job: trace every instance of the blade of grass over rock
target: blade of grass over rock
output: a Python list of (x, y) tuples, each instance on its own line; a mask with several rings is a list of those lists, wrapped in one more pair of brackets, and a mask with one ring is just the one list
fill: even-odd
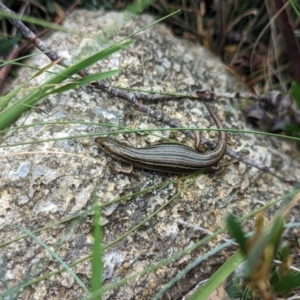
[(69, 82), (57, 88), (55, 88), (49, 92), (44, 95), (45, 96), (52, 95), (50, 94), (60, 93), (86, 85), (93, 81), (99, 80), (99, 81), (115, 75), (121, 71), (123, 69), (115, 69), (117, 70), (113, 70), (105, 72), (95, 74), (80, 78), (81, 79), (76, 80), (73, 82)]
[(82, 288), (87, 294), (89, 292), (87, 288), (83, 282), (80, 279), (66, 263), (49, 247), (41, 240), (36, 236), (33, 234), (28, 230), (17, 225), (12, 225), (17, 228), (21, 231), (25, 233), (32, 238), (41, 246), (47, 250), (49, 254), (61, 264), (64, 268), (74, 279)]
[[(46, 82), (41, 86), (37, 87), (36, 90), (26, 95), (21, 99), (11, 106), (6, 109), (0, 113), (0, 131), (11, 125), (24, 111), (33, 106), (53, 88), (53, 85), (57, 84), (61, 82), (65, 79), (75, 74), (79, 71), (88, 67), (94, 63), (111, 54), (128, 46), (132, 41), (128, 40), (129, 38), (151, 26), (177, 13), (178, 11), (171, 14), (160, 19), (136, 31), (115, 44), (85, 59), (80, 62), (75, 64), (59, 74), (55, 76), (50, 80)], [(140, 10), (140, 4), (135, 3), (129, 7), (129, 14), (133, 13)], [(2, 107), (4, 107), (9, 103), (11, 99), (14, 94), (10, 94), (10, 96), (3, 98)], [(143, 3), (143, 7), (147, 6), (151, 1)], [(16, 90), (17, 93), (21, 88)]]
[[(91, 290), (92, 293), (102, 288), (102, 279), (103, 265), (102, 258), (103, 254), (102, 249), (102, 229), (99, 223), (100, 221), (101, 207), (96, 205), (97, 204), (96, 200), (94, 200), (93, 215), (93, 235), (94, 241), (93, 245), (92, 264)], [(96, 190), (94, 190), (93, 196), (94, 197), (92, 198), (97, 199), (96, 194)], [(98, 299), (102, 299), (101, 295), (100, 295)]]
[(210, 294), (237, 268), (237, 266), (241, 264), (244, 259), (243, 254), (239, 251), (238, 251), (225, 262), (209, 279), (205, 284), (196, 291), (193, 295), (188, 298), (188, 300), (203, 300), (207, 299)]
[[(0, 110), (6, 106), (28, 83), (36, 77), (43, 73), (52, 66), (56, 64), (55, 62), (51, 62), (51, 63), (47, 65), (41, 69), (39, 68), (37, 72), (28, 79), (26, 80), (12, 91), (6, 95), (0, 98)], [(0, 118), (2, 114), (3, 113), (0, 113)], [(2, 123), (2, 120), (1, 121)]]
[[(233, 240), (230, 240), (217, 246), (208, 251), (207, 251), (202, 255), (196, 259), (194, 260), (186, 266), (180, 271), (171, 279), (170, 279), (168, 283), (163, 286), (160, 290), (152, 299), (155, 300), (159, 300), (166, 293), (168, 289), (185, 276), (191, 271), (201, 264), (205, 262), (209, 257), (211, 257), (217, 253), (230, 246), (234, 243)], [(221, 282), (228, 276), (227, 274)]]
[[(224, 228), (215, 232), (210, 236), (204, 238), (199, 241), (194, 245), (187, 248), (179, 252), (174, 254), (167, 258), (162, 260), (158, 263), (152, 265), (148, 267), (144, 270), (140, 272), (133, 274), (129, 278), (125, 278), (117, 282), (104, 287), (96, 292), (89, 295), (87, 299), (92, 299), (106, 291), (110, 291), (116, 288), (127, 284), (131, 280), (140, 276), (142, 276), (156, 270), (160, 267), (169, 263), (174, 260), (179, 258), (193, 250), (203, 245), (212, 239), (220, 234), (224, 233), (226, 229)], [(263, 211), (277, 203), (284, 200), (284, 199), (288, 199), (293, 196), (298, 191), (293, 191), (286, 195), (278, 199), (274, 200), (270, 202), (264, 206), (259, 208), (248, 214), (239, 219), (239, 221), (245, 220)], [(62, 273), (65, 269), (58, 269), (60, 270), (53, 271), (36, 279), (30, 281), (23, 284), (22, 288), (35, 284), (48, 279), (52, 276)], [(91, 258), (91, 255), (88, 255), (70, 264), (71, 267), (75, 266)], [(2, 245), (4, 246), (8, 243), (6, 243)], [(8, 295), (6, 293), (2, 295)], [(26, 236), (20, 237), (22, 238)]]
[(127, 41), (109, 47), (69, 67), (63, 70), (58, 74), (54, 76), (25, 96), (12, 105), (5, 109), (0, 115), (0, 130), (2, 130), (13, 123), (22, 113), (28, 109), (27, 105), (32, 106), (43, 97), (50, 90), (57, 84), (77, 73), (79, 71), (84, 69), (105, 58), (114, 53), (123, 49), (132, 43), (132, 41)]
[[(97, 208), (101, 209), (108, 206), (122, 201), (126, 201), (132, 198), (133, 197), (156, 190), (163, 188), (171, 184), (177, 183), (179, 181), (182, 181), (191, 177), (191, 175), (181, 177), (180, 180), (177, 179), (168, 181), (163, 183), (163, 184), (152, 186), (150, 188), (126, 195), (116, 199), (104, 203), (97, 206)], [(30, 233), (34, 234), (39, 232), (69, 221), (75, 218), (79, 217), (86, 216), (92, 213), (93, 209), (94, 208), (90, 209), (90, 208), (85, 210), (66, 218), (35, 230)], [(0, 249), (12, 243), (22, 239), (26, 237), (27, 236), (26, 234), (12, 239), (1, 244), (0, 245)]]

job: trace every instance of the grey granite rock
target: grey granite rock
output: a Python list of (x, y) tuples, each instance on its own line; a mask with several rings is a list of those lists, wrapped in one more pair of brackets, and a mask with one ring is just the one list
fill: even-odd
[[(7, 241), (22, 234), (12, 223), (32, 231), (61, 220), (91, 207), (93, 191), (97, 190), (97, 203), (102, 204), (125, 195), (143, 190), (180, 177), (174, 175), (138, 170), (128, 176), (113, 172), (108, 166), (110, 162), (108, 156), (98, 151), (93, 138), (88, 135), (113, 130), (102, 125), (91, 125), (84, 122), (103, 122), (140, 129), (157, 128), (155, 133), (167, 137), (171, 136), (179, 141), (192, 146), (193, 142), (180, 132), (159, 130), (164, 125), (139, 112), (123, 101), (89, 88), (80, 88), (62, 94), (50, 96), (38, 103), (36, 109), (26, 113), (16, 122), (15, 126), (45, 122), (58, 122), (47, 126), (37, 125), (5, 134), (7, 144), (14, 144), (68, 137), (62, 140), (0, 148), (1, 161), (0, 168), (0, 243)], [(196, 228), (202, 227), (213, 232), (223, 227), (226, 214), (233, 213), (239, 218), (288, 192), (290, 187), (270, 175), (241, 163), (229, 163), (233, 160), (226, 155), (221, 162), (227, 165), (217, 172), (201, 175), (169, 205), (128, 236), (104, 251), (104, 284), (112, 283), (140, 271), (194, 243), (205, 235)], [(126, 67), (119, 75), (110, 80), (113, 85), (154, 91), (183, 92), (193, 89), (214, 89), (219, 92), (230, 92), (244, 89), (237, 79), (229, 75), (220, 61), (200, 47), (174, 37), (166, 26), (159, 24), (147, 29), (134, 37), (135, 42), (126, 50), (116, 53), (93, 67), (91, 73), (117, 68)], [(103, 208), (101, 222), (103, 226), (104, 244), (109, 244), (154, 212), (170, 199), (189, 180), (183, 180)], [(60, 268), (59, 263), (53, 258), (32, 238), (27, 237), (1, 248), (1, 282), (0, 287), (2, 292), (24, 282)], [(295, 157), (297, 152), (293, 143), (266, 137), (243, 134), (228, 134), (228, 147), (276, 169), (283, 175), (300, 180), (299, 161)], [(35, 234), (69, 264), (90, 254), (92, 242), (92, 216), (87, 215), (44, 230)], [(104, 299), (149, 299), (175, 275), (192, 261), (217, 245), (222, 241), (215, 239), (177, 260), (137, 280), (131, 281), (125, 286), (105, 294)], [(18, 292), (20, 299), (77, 299), (84, 295), (83, 291), (70, 275), (65, 272)], [(180, 100), (148, 104), (179, 120), (187, 127), (208, 127), (212, 125), (212, 121), (200, 101)], [(69, 16), (64, 25), (76, 31), (83, 31), (87, 36), (99, 34), (111, 21), (113, 25), (123, 17), (120, 13), (76, 11)], [(168, 291), (168, 299), (176, 299), (187, 292), (201, 280), (208, 278), (216, 268), (226, 261), (233, 249), (227, 249), (207, 259)], [(70, 62), (101, 46), (93, 40), (60, 32), (52, 34), (45, 42)], [(222, 99), (213, 104), (226, 128), (245, 129), (244, 118), (238, 109), (239, 103)], [(160, 140), (156, 135), (134, 134), (118, 134), (116, 138), (126, 138), (133, 146), (142, 147)], [(124, 36), (153, 21), (152, 16), (142, 15), (127, 23), (118, 36)], [(92, 272), (90, 264), (87, 260), (72, 269), (87, 286)], [(28, 64), (41, 67), (49, 63), (46, 57), (40, 54), (31, 59)], [(32, 71), (24, 69), (20, 71), (17, 83), (29, 77)], [(269, 218), (276, 212), (281, 204), (277, 204), (268, 209), (265, 216)], [(38, 85), (49, 75), (45, 74), (29, 84)], [(250, 230), (254, 224), (251, 219), (244, 226)], [(215, 140), (218, 134), (211, 132), (207, 137)], [(300, 221), (296, 209), (293, 213), (294, 220)], [(73, 124), (58, 124), (62, 121), (73, 121)], [(86, 135), (82, 138), (73, 138), (80, 135)], [(298, 235), (295, 229), (291, 236)]]

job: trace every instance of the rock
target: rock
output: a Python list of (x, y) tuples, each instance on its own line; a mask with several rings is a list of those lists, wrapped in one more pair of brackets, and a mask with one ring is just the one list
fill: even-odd
[[(191, 181), (180, 176), (137, 169), (130, 176), (116, 173), (109, 168), (110, 158), (98, 150), (94, 142), (94, 137), (122, 126), (134, 128), (157, 128), (156, 133), (166, 137), (172, 137), (183, 143), (193, 146), (193, 141), (176, 131), (160, 131), (166, 126), (136, 110), (124, 101), (87, 87), (47, 97), (38, 103), (36, 108), (23, 114), (5, 135), (7, 145), (16, 146), (0, 148), (1, 159), (0, 172), (0, 241), (4, 243), (23, 234), (22, 230), (10, 224), (14, 224), (32, 232), (69, 265), (85, 257), (85, 261), (75, 266), (73, 270), (88, 287), (91, 274), (90, 256), (92, 241), (92, 203), (101, 204), (160, 185), (166, 185), (126, 199), (103, 208), (102, 219), (104, 245), (110, 245), (104, 252), (104, 285), (110, 284), (144, 270), (160, 261), (196, 244), (204, 235), (201, 227), (212, 232), (224, 227), (224, 221), (229, 212), (241, 217), (284, 195), (291, 188), (276, 178), (259, 170), (240, 163), (233, 163), (229, 155), (223, 158), (221, 164), (228, 164), (219, 171), (200, 175), (194, 183), (182, 190)], [(174, 37), (169, 29), (163, 24), (157, 24), (132, 37), (136, 41), (127, 49), (116, 53), (91, 68), (90, 73), (126, 67), (120, 74), (109, 80), (114, 86), (173, 93), (210, 89), (220, 92), (240, 91), (245, 88), (235, 78), (229, 75), (220, 61), (200, 47)], [(30, 237), (26, 237), (1, 248), (2, 292), (6, 291), (62, 267), (38, 242)], [(98, 41), (87, 37), (100, 35), (101, 30), (123, 18), (121, 13), (99, 11), (93, 12), (79, 10), (70, 14), (64, 25), (72, 30), (84, 32), (86, 38), (61, 32), (54, 33), (44, 42), (71, 62), (75, 57), (80, 58), (104, 46)], [(298, 154), (293, 143), (268, 137), (240, 134), (228, 134), (228, 147), (264, 164), (276, 168), (280, 174), (298, 180), (300, 176)], [(171, 278), (197, 258), (219, 245), (217, 240), (212, 240), (186, 255), (138, 279), (130, 280), (127, 285), (106, 293), (102, 299), (151, 299)], [(84, 290), (66, 273), (55, 275), (18, 292), (20, 298), (77, 299), (84, 296)], [(186, 99), (147, 104), (177, 119), (188, 127), (207, 127), (212, 125), (212, 121), (201, 102)], [(167, 291), (170, 300), (186, 293), (201, 280), (208, 278), (232, 253), (232, 249), (227, 249), (208, 258)], [(213, 105), (226, 128), (245, 129), (243, 118), (238, 108), (239, 104), (225, 99), (217, 100)], [(125, 138), (134, 146), (143, 147), (158, 139), (145, 133), (119, 133), (117, 139)], [(143, 15), (134, 18), (118, 33), (119, 39), (154, 21), (151, 16)], [(50, 63), (40, 52), (27, 63), (40, 68)], [(161, 208), (159, 212), (117, 243), (114, 241)], [(21, 69), (17, 82), (23, 81), (34, 73), (28, 69)], [(50, 75), (45, 74), (30, 82), (30, 86), (36, 86)], [(264, 215), (270, 219), (278, 209), (278, 205), (273, 205)], [(253, 219), (245, 223), (245, 230), (253, 230)], [(216, 141), (217, 133), (211, 132), (207, 137)], [(294, 221), (299, 221), (299, 214), (293, 213)], [(181, 191), (167, 206), (161, 207)], [(18, 130), (15, 126), (31, 125)], [(50, 228), (34, 231), (52, 224)], [(46, 125), (42, 122), (56, 122)]]

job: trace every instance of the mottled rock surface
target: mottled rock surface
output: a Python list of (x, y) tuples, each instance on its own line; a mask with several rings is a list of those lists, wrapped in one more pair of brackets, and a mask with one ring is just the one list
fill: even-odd
[[(136, 169), (130, 176), (113, 172), (109, 167), (109, 157), (97, 149), (92, 134), (108, 132), (114, 129), (98, 123), (108, 123), (116, 126), (125, 126), (138, 129), (157, 128), (156, 135), (171, 137), (192, 146), (193, 142), (178, 131), (159, 131), (164, 125), (141, 113), (122, 100), (88, 88), (79, 88), (73, 91), (47, 97), (37, 104), (37, 108), (24, 114), (14, 126), (34, 125), (6, 133), (5, 143), (16, 146), (0, 148), (1, 161), (0, 168), (0, 244), (21, 235), (22, 231), (11, 224), (33, 231), (62, 220), (91, 208), (93, 201), (102, 204), (130, 194), (139, 192), (181, 177), (173, 175)], [(195, 243), (207, 235), (196, 227), (214, 231), (223, 228), (226, 215), (232, 213), (241, 217), (286, 194), (291, 188), (274, 177), (241, 163), (232, 163), (231, 157), (225, 156), (220, 164), (227, 164), (219, 171), (202, 175), (167, 206), (128, 236), (106, 249), (104, 253), (104, 284), (110, 284), (144, 269)], [(200, 47), (174, 37), (165, 25), (156, 25), (134, 36), (135, 42), (128, 49), (115, 54), (91, 69), (90, 73), (125, 67), (121, 73), (110, 80), (112, 85), (147, 90), (170, 92), (184, 92), (196, 89), (214, 89), (219, 92), (230, 92), (244, 89), (237, 79), (229, 75), (221, 62)], [(156, 211), (189, 182), (187, 178), (103, 208), (101, 221), (103, 225), (104, 245), (108, 245)], [(1, 274), (0, 288), (2, 292), (60, 268), (60, 264), (40, 245), (30, 236), (11, 243), (0, 250)], [(228, 147), (264, 164), (276, 168), (282, 175), (300, 180), (299, 160), (295, 159), (297, 153), (294, 144), (288, 141), (239, 133), (228, 135)], [(92, 236), (92, 218), (90, 214), (50, 227), (35, 234), (63, 260), (70, 264), (91, 254)], [(125, 286), (105, 294), (104, 299), (149, 299), (175, 275), (192, 261), (221, 243), (222, 239), (215, 239), (188, 254), (141, 278), (131, 281)], [(64, 272), (19, 291), (19, 299), (78, 299), (85, 293), (69, 274)], [(187, 127), (205, 127), (214, 126), (211, 119), (200, 101), (184, 100), (148, 104), (179, 120)], [(169, 299), (177, 299), (186, 293), (200, 281), (209, 277), (231, 254), (232, 249), (226, 249), (207, 259), (167, 291)], [(100, 34), (102, 29), (121, 20), (123, 15), (117, 13), (77, 11), (69, 16), (64, 25), (74, 30), (85, 32), (87, 36)], [(50, 36), (45, 42), (61, 55), (71, 61), (101, 47), (95, 40), (59, 32)], [(245, 129), (244, 120), (238, 102), (222, 99), (213, 104), (226, 128)], [(136, 133), (116, 135), (118, 139), (126, 138), (133, 146), (141, 147), (161, 140), (156, 136)], [(153, 17), (142, 15), (127, 23), (118, 36), (123, 37), (153, 21)], [(90, 263), (88, 259), (72, 268), (79, 278), (88, 286), (91, 273)], [(49, 63), (46, 57), (40, 54), (29, 61), (30, 65), (41, 67)], [(267, 210), (265, 216), (269, 218), (285, 203), (280, 202)], [(32, 71), (25, 69), (20, 71), (19, 81), (29, 77)], [(293, 212), (294, 220), (299, 222), (299, 205)], [(32, 86), (40, 83), (47, 75), (43, 75), (35, 81), (30, 81)], [(252, 229), (253, 219), (245, 223), (245, 228)], [(293, 229), (289, 232), (291, 240), (298, 235)], [(205, 136), (216, 140), (217, 134), (212, 132)], [(42, 143), (18, 145), (23, 143), (48, 140)], [(57, 122), (45, 126), (40, 122)], [(70, 120), (74, 123), (59, 123)], [(93, 198), (94, 189), (97, 196)]]

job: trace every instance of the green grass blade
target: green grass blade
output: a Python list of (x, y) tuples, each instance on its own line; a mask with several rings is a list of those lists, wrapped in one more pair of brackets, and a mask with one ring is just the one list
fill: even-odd
[(122, 43), (114, 45), (102, 50), (95, 54), (63, 70), (58, 74), (52, 77), (39, 87), (38, 87), (15, 103), (4, 110), (0, 114), (0, 130), (2, 130), (13, 123), (22, 113), (28, 109), (28, 106), (33, 106), (51, 90), (56, 84), (60, 83), (67, 78), (69, 78), (81, 70), (86, 68), (99, 61), (118, 51), (123, 49), (129, 45), (133, 41), (127, 41)]
[(300, 286), (300, 273), (292, 272), (291, 274), (285, 277), (277, 283), (274, 287), (274, 289), (275, 293), (282, 294), (299, 288)]
[[(103, 257), (102, 248), (102, 231), (99, 223), (100, 221), (100, 207), (96, 205), (96, 201), (94, 201), (95, 205), (94, 204), (93, 226), (93, 234), (94, 242), (93, 246), (92, 263), (92, 268), (91, 287), (91, 291), (92, 293), (102, 288), (102, 276), (103, 268), (102, 255)], [(100, 294), (97, 298), (97, 299), (101, 299), (101, 295)]]
[(205, 300), (232, 272), (236, 269), (239, 264), (241, 264), (244, 259), (243, 254), (239, 251), (238, 251), (219, 268), (209, 279), (205, 284), (205, 285), (198, 289), (193, 295), (188, 298), (188, 300)]
[(300, 108), (300, 87), (298, 83), (296, 82), (292, 82), (291, 87), (292, 95), (295, 101), (298, 108)]
[(36, 236), (33, 234), (28, 230), (17, 225), (12, 225), (17, 228), (21, 231), (25, 233), (32, 238), (41, 246), (47, 250), (49, 254), (63, 266), (66, 270), (74, 279), (82, 288), (87, 294), (89, 292), (86, 286), (65, 262), (49, 247), (41, 240)]
[(17, 33), (14, 37), (6, 39), (7, 40), (0, 40), (0, 55), (3, 55), (10, 51), (13, 46), (21, 39), (22, 35), (19, 33)]
[[(40, 74), (44, 72), (50, 67), (54, 64), (52, 63), (43, 68), (38, 70), (35, 74), (28, 79), (26, 80), (12, 91), (6, 95), (0, 98), (0, 110), (6, 106), (29, 82)], [(1, 117), (1, 113), (0, 115)]]
[(60, 93), (73, 89), (77, 88), (81, 86), (84, 86), (88, 84), (93, 81), (99, 80), (99, 81), (115, 75), (123, 69), (115, 69), (117, 70), (113, 70), (105, 72), (95, 74), (87, 76), (73, 82), (66, 83), (66, 84), (57, 88), (52, 89), (52, 90), (44, 95), (45, 96), (47, 96), (51, 94)]
[(235, 217), (231, 214), (229, 214), (226, 220), (227, 225), (228, 229), (231, 234), (231, 235), (236, 241), (239, 245), (243, 253), (246, 254), (247, 250), (246, 248), (247, 246), (247, 239), (245, 236), (245, 234), (240, 224)]

